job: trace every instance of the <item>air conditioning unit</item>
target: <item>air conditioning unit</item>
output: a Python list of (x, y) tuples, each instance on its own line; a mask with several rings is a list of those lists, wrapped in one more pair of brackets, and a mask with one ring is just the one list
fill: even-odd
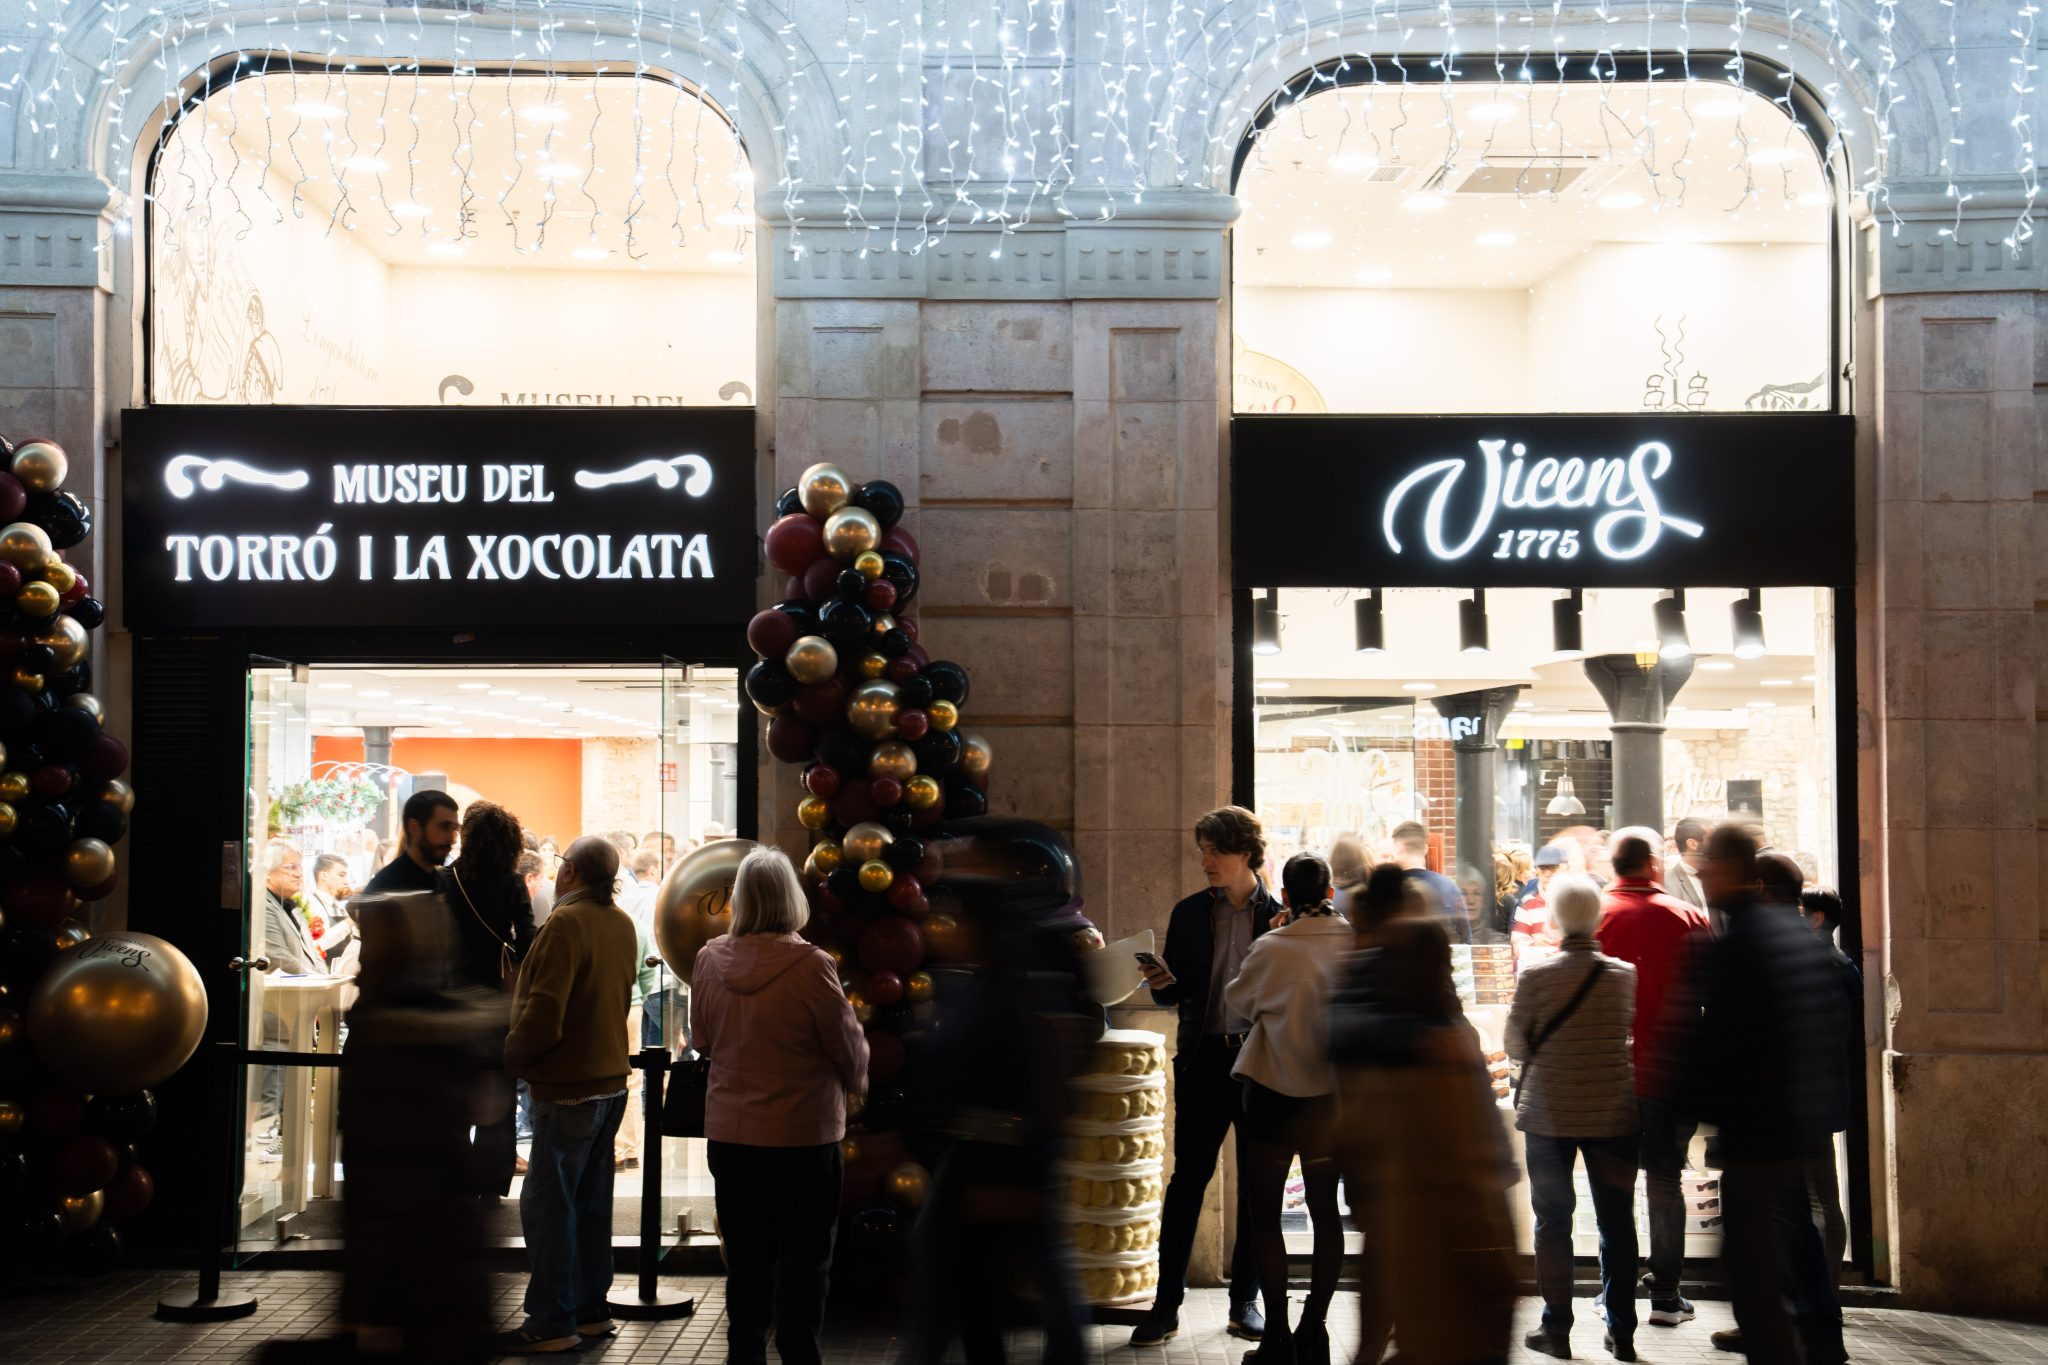
[(1595, 193), (1618, 174), (1622, 168), (1596, 157), (1580, 155), (1488, 153), (1471, 166), (1448, 166), (1439, 168), (1425, 189), (1447, 194), (1555, 195)]

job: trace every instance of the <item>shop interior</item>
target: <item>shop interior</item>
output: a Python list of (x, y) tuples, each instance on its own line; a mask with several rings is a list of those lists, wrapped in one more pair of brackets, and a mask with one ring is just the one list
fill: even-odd
[[(399, 808), (417, 790), (446, 790), (463, 810), (480, 799), (506, 806), (540, 845), (529, 871), (551, 886), (556, 855), (582, 834), (617, 835), (624, 851), (619, 899), (651, 941), (658, 881), (679, 857), (739, 828), (740, 698), (735, 669), (670, 663), (654, 667), (500, 667), (258, 666), (249, 673), (249, 956), (272, 964), (248, 975), (247, 1022), (251, 1045), (285, 1051), (346, 1052), (358, 940), (348, 900), (397, 851)], [(334, 1070), (251, 1066), (245, 1079), (239, 1242), (245, 1253), (338, 1237), (348, 1155), (336, 1129)], [(637, 1077), (616, 1157), (616, 1235), (637, 1236), (643, 1177), (640, 1160), (659, 1152), (665, 1242), (709, 1230), (711, 1185), (700, 1140), (646, 1143), (640, 1131)], [(664, 1046), (678, 1050), (687, 1013), (687, 989), (662, 967), (653, 972), (656, 1022), (644, 1036), (638, 1018), (620, 1021), (634, 1051), (657, 1032)], [(494, 1238), (518, 1237), (517, 1176), (511, 1198), (487, 1212)], [(280, 949), (269, 900), (274, 892), (290, 905), (294, 942)], [(273, 873), (280, 863), (298, 865), (300, 891)]]

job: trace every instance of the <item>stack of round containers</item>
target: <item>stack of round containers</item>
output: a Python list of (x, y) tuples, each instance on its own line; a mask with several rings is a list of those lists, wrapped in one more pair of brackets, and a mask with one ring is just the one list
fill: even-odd
[(1164, 1181), (1166, 1083), (1164, 1037), (1139, 1030), (1108, 1030), (1097, 1043), (1089, 1073), (1078, 1080), (1067, 1167), (1073, 1203), (1071, 1218), (1083, 1298), (1096, 1305), (1126, 1303), (1151, 1296), (1157, 1285), (1157, 1246)]

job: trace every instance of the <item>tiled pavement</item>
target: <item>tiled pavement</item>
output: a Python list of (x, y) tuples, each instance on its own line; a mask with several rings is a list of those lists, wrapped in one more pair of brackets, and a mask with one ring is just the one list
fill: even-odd
[[(150, 1315), (157, 1298), (168, 1289), (189, 1287), (191, 1276), (129, 1271), (94, 1282), (38, 1287), (0, 1296), (0, 1358), (10, 1362), (136, 1362), (205, 1361), (219, 1365), (254, 1360), (260, 1343), (272, 1338), (312, 1336), (332, 1331), (339, 1278), (323, 1271), (262, 1271), (229, 1276), (229, 1285), (260, 1297), (257, 1315), (225, 1325), (189, 1326), (158, 1322)], [(2048, 1324), (2020, 1324), (1884, 1309), (1850, 1309), (1846, 1339), (1853, 1359), (1863, 1365), (2048, 1365)], [(667, 1323), (622, 1323), (618, 1337), (580, 1352), (616, 1365), (724, 1361), (721, 1285), (716, 1280), (677, 1278), (663, 1282), (697, 1297), (695, 1316)], [(1247, 1346), (1224, 1334), (1225, 1300), (1220, 1290), (1191, 1293), (1179, 1336), (1163, 1349), (1139, 1351), (1127, 1347), (1128, 1328), (1099, 1327), (1091, 1331), (1091, 1360), (1106, 1365), (1237, 1365)], [(1711, 1349), (1707, 1333), (1733, 1321), (1725, 1303), (1701, 1302), (1699, 1320), (1678, 1329), (1643, 1328), (1637, 1344), (1643, 1361), (1657, 1365), (1736, 1360)], [(895, 1350), (891, 1324), (834, 1319), (823, 1354), (834, 1365), (885, 1365)], [(1580, 1360), (1607, 1362), (1590, 1302), (1581, 1302), (1575, 1344)], [(1342, 1294), (1331, 1320), (1346, 1360), (1355, 1338), (1355, 1297)], [(495, 1282), (504, 1323), (516, 1322), (521, 1279), (500, 1275)], [(1010, 1358), (1027, 1364), (1037, 1357), (1030, 1333), (1018, 1332)], [(1536, 1305), (1523, 1302), (1515, 1335), (1534, 1323)], [(1542, 1361), (1517, 1345), (1508, 1356), (1513, 1363)]]

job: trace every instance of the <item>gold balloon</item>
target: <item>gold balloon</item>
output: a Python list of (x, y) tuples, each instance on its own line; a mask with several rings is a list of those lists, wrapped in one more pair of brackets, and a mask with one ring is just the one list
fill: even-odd
[(0, 1100), (0, 1139), (12, 1138), (18, 1135), (25, 1125), (25, 1109), (19, 1102), (8, 1100)]
[(853, 560), (853, 567), (867, 578), (871, 580), (881, 577), (886, 565), (880, 553), (870, 550), (860, 554)]
[(926, 810), (936, 805), (942, 796), (942, 789), (937, 779), (928, 775), (917, 775), (905, 782), (904, 803), (915, 811)]
[(849, 503), (854, 490), (853, 481), (840, 467), (829, 463), (817, 463), (805, 470), (797, 482), (802, 508), (811, 516), (823, 520)]
[(905, 999), (914, 1004), (929, 1002), (933, 997), (935, 985), (930, 973), (920, 970), (911, 973), (905, 979)]
[[(95, 720), (103, 725), (105, 717), (103, 705), (97, 697), (90, 693), (81, 692), (72, 694), (63, 701), (64, 706), (90, 714)], [(0, 746), (0, 763), (4, 763), (4, 746)], [(70, 620), (66, 617), (59, 619)]]
[(858, 1119), (865, 1107), (865, 1094), (858, 1092), (849, 1092), (846, 1096), (846, 1102), (847, 1116), (849, 1120)]
[(888, 890), (895, 876), (887, 863), (878, 859), (865, 862), (860, 869), (858, 875), (861, 888), (871, 894), (879, 894)]
[(917, 1208), (925, 1199), (929, 1190), (930, 1178), (925, 1168), (916, 1162), (907, 1162), (893, 1169), (888, 1178), (888, 1188), (891, 1196), (907, 1208)]
[(894, 840), (894, 834), (879, 822), (866, 821), (855, 824), (847, 831), (841, 843), (842, 850), (846, 859), (854, 864), (864, 864), (882, 857), (884, 851)]
[(926, 708), (931, 728), (942, 731), (951, 730), (957, 725), (959, 718), (958, 707), (953, 703), (942, 698), (934, 701)]
[(984, 776), (989, 770), (992, 759), (992, 748), (987, 740), (976, 734), (963, 735), (963, 746), (959, 765), (962, 772), (970, 778)]
[(896, 620), (892, 614), (885, 612), (877, 612), (873, 614), (871, 630), (873, 634), (880, 636), (896, 628)]
[(124, 1095), (157, 1085), (179, 1070), (197, 1049), (207, 1023), (207, 995), (199, 972), (177, 947), (155, 936), (132, 931), (99, 936), (59, 953), (38, 981), (27, 1008), (28, 1033), (40, 1059), (65, 1085), (88, 1094)]
[(77, 887), (96, 887), (115, 875), (116, 863), (114, 852), (108, 844), (100, 839), (88, 837), (75, 840), (67, 849), (64, 859), (64, 875), (70, 884)]
[(870, 680), (882, 678), (886, 672), (888, 661), (884, 656), (876, 653), (869, 653), (862, 656), (859, 661), (859, 670), (863, 678)]
[(77, 572), (68, 564), (61, 559), (53, 559), (45, 562), (42, 573), (43, 580), (57, 590), (60, 594), (70, 591), (77, 583)]
[(85, 924), (76, 920), (68, 920), (56, 932), (55, 937), (60, 949), (74, 946), (84, 943), (93, 936)]
[(844, 863), (844, 855), (839, 844), (830, 840), (824, 840), (815, 845), (810, 851), (804, 869), (805, 876), (816, 882), (822, 882)]
[(105, 1190), (97, 1190), (85, 1195), (67, 1195), (60, 1198), (59, 1212), (64, 1226), (70, 1232), (82, 1232), (94, 1226), (99, 1220), (104, 1210)]
[(698, 950), (708, 941), (730, 930), (730, 898), (734, 878), (742, 860), (759, 845), (745, 839), (720, 839), (707, 844), (676, 863), (665, 876), (657, 893), (654, 914), (654, 930), (657, 949), (674, 977), (687, 987), (692, 980)]
[(14, 522), (0, 529), (0, 559), (13, 564), (25, 573), (40, 569), (46, 556), (53, 552), (46, 532), (40, 527), (28, 522)]
[(874, 1008), (858, 988), (848, 988), (845, 993), (848, 1003), (852, 1008), (858, 1022), (865, 1024), (873, 1018)]
[[(124, 780), (115, 779), (107, 782), (95, 795), (94, 799), (106, 801), (114, 805), (124, 813), (132, 813), (135, 802), (133, 791)], [(14, 800), (19, 798), (6, 796), (6, 775), (0, 775), (0, 799)]]
[(12, 683), (18, 688), (26, 692), (35, 693), (42, 691), (46, 683), (44, 675), (31, 672), (24, 668), (17, 666), (12, 673)]
[(825, 521), (823, 535), (825, 549), (832, 558), (842, 563), (849, 563), (879, 544), (882, 532), (878, 519), (866, 509), (849, 505), (832, 512)]
[(0, 1050), (10, 1046), (19, 1041), (22, 1035), (22, 1021), (19, 1012), (11, 1008), (0, 1007)]
[(29, 441), (16, 448), (10, 471), (30, 492), (49, 493), (60, 488), (68, 474), (68, 459), (61, 447), (50, 441)]
[(930, 915), (924, 922), (922, 928), (928, 950), (934, 959), (942, 961), (954, 960), (959, 956), (964, 946), (962, 930), (959, 922), (952, 914), (942, 911)]
[[(70, 669), (85, 658), (88, 646), (88, 636), (85, 627), (69, 615), (58, 615), (33, 637), (36, 644), (50, 648), (56, 656), (56, 668), (60, 671)], [(98, 701), (87, 694), (73, 694), (85, 697), (90, 706), (77, 709), (90, 709), (97, 719), (101, 719)]]
[(848, 1136), (840, 1141), (840, 1150), (843, 1163), (849, 1165), (859, 1160), (861, 1153), (861, 1145), (857, 1139)]
[(31, 791), (30, 779), (27, 773), (16, 771), (0, 773), (0, 801), (17, 802), (24, 800)]
[(0, 840), (9, 837), (14, 831), (18, 822), (18, 813), (14, 805), (0, 800)]
[(39, 617), (48, 617), (54, 615), (61, 604), (61, 595), (55, 587), (44, 581), (33, 581), (24, 584), (18, 591), (15, 598), (16, 606), (26, 614)]
[(801, 684), (817, 684), (826, 681), (837, 671), (839, 664), (837, 649), (821, 636), (809, 635), (797, 639), (786, 652), (784, 662), (792, 676)]
[(815, 831), (825, 828), (830, 822), (830, 804), (823, 798), (812, 796), (801, 800), (797, 810), (798, 820), (804, 828)]
[(897, 715), (900, 709), (899, 690), (895, 683), (880, 679), (863, 682), (854, 689), (847, 710), (848, 723), (856, 732), (869, 739), (881, 740), (893, 737)]
[(892, 778), (900, 782), (909, 780), (916, 773), (916, 759), (911, 746), (899, 740), (889, 740), (877, 745), (870, 759), (869, 771), (871, 776)]

